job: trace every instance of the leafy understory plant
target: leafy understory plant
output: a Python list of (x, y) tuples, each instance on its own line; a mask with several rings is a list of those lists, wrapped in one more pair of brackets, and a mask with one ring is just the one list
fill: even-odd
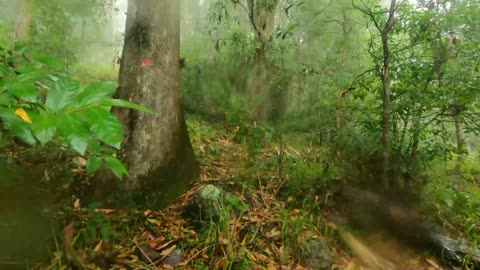
[(124, 100), (111, 98), (118, 86), (117, 82), (96, 82), (82, 88), (79, 82), (68, 76), (61, 66), (53, 57), (46, 55), (28, 55), (27, 47), (17, 45), (12, 51), (0, 46), (0, 138), (2, 147), (17, 138), (31, 146), (51, 144), (58, 147), (66, 147), (87, 159), (87, 173), (97, 172), (105, 163), (120, 180), (128, 174), (127, 169), (114, 155), (115, 151), (120, 149), (123, 138), (123, 128), (120, 122), (110, 111), (111, 107), (124, 107), (148, 113), (154, 113), (139, 105)]

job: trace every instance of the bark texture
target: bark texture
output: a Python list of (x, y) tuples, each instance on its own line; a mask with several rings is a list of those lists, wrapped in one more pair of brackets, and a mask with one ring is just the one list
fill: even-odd
[(256, 3), (252, 0), (248, 0), (248, 5), (250, 10), (249, 14), (252, 26), (258, 39), (262, 46), (267, 46), (267, 43), (272, 40), (275, 22), (275, 15), (278, 2), (274, 1), (261, 1), (258, 3)]
[(455, 172), (460, 173), (461, 166), (463, 162), (463, 159), (464, 155), (468, 153), (466, 147), (466, 143), (464, 129), (464, 125), (459, 118), (460, 117), (456, 117), (454, 118), (455, 124), (455, 130), (457, 146), (457, 157), (455, 169)]
[(130, 174), (126, 181), (120, 185), (136, 204), (145, 204), (149, 206), (162, 207), (167, 205), (178, 197), (186, 188), (197, 172), (192, 148), (188, 134), (180, 99), (179, 33), (180, 29), (179, 10), (179, 1), (159, 0), (130, 0), (128, 6), (125, 38), (119, 77), (120, 87), (118, 94), (119, 98), (140, 104), (154, 111), (156, 115), (152, 115), (128, 109), (116, 109), (114, 112), (123, 124), (126, 131), (123, 151), (120, 157), (126, 164)]
[(273, 0), (265, 0), (261, 1), (247, 0), (247, 5), (246, 9), (250, 22), (252, 28), (256, 36), (258, 45), (255, 51), (255, 74), (249, 79), (250, 91), (250, 95), (253, 99), (253, 103), (257, 104), (254, 108), (254, 120), (261, 123), (267, 122), (268, 120), (279, 116), (283, 114), (283, 110), (286, 97), (285, 92), (280, 89), (273, 89), (264, 82), (269, 81), (267, 70), (275, 68), (269, 65), (269, 52), (273, 39), (275, 22), (275, 18), (278, 2)]
[(14, 42), (24, 42), (29, 40), (30, 36), (30, 29), (32, 18), (32, 13), (31, 0), (21, 0), (19, 4), (15, 25)]
[(383, 68), (382, 72), (383, 84), (383, 124), (382, 122), (383, 129), (382, 136), (384, 169), (383, 178), (384, 184), (387, 189), (391, 186), (390, 180), (391, 158), (390, 136), (391, 120), (391, 88), (390, 71), (391, 55), (389, 41), (389, 35), (394, 25), (395, 19), (396, 0), (392, 0), (389, 10), (389, 16), (386, 24), (381, 33), (383, 52)]

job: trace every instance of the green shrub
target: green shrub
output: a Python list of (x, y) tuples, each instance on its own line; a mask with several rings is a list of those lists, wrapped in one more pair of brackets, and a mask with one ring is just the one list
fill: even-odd
[(114, 157), (114, 152), (120, 148), (123, 138), (123, 127), (114, 115), (110, 113), (110, 107), (115, 106), (125, 107), (150, 112), (141, 106), (123, 100), (113, 99), (112, 95), (118, 86), (116, 82), (94, 82), (84, 88), (64, 70), (56, 59), (48, 55), (30, 54), (27, 46), (18, 45), (10, 50), (0, 46), (0, 131), (2, 146), (12, 141), (16, 138), (31, 146), (52, 144), (58, 147), (65, 147), (88, 159), (87, 170), (90, 173), (97, 171), (105, 162), (119, 179), (128, 173), (122, 162)]

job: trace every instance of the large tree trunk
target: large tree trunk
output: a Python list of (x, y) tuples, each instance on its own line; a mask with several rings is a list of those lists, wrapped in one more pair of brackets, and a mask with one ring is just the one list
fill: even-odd
[(31, 0), (21, 0), (18, 7), (17, 16), (15, 24), (14, 42), (23, 42), (27, 41), (30, 37), (30, 29), (32, 18), (32, 13)]
[(130, 0), (128, 6), (125, 38), (119, 77), (120, 87), (118, 94), (119, 98), (138, 103), (156, 112), (155, 116), (128, 109), (116, 109), (115, 112), (126, 129), (124, 144), (124, 149), (120, 157), (126, 164), (130, 174), (128, 178), (121, 185), (134, 203), (160, 207), (166, 206), (184, 192), (190, 180), (194, 178), (197, 172), (192, 148), (181, 106), (180, 91), (179, 36), (180, 27), (179, 12), (179, 1), (161, 0)]
[[(269, 52), (273, 38), (275, 22), (275, 18), (278, 2), (274, 0), (267, 0), (261, 1), (247, 0), (248, 13), (251, 25), (255, 34), (258, 44), (255, 53), (256, 72), (251, 81), (259, 81), (262, 86), (260, 87), (251, 86), (249, 90), (254, 91), (251, 95), (254, 103), (258, 104), (254, 109), (255, 120), (262, 123), (267, 121), (275, 113), (277, 117), (284, 113), (279, 108), (284, 108), (283, 104), (286, 98), (285, 92), (278, 89), (272, 89), (264, 82), (268, 80), (268, 64)], [(272, 110), (274, 105), (277, 106), (276, 110)]]

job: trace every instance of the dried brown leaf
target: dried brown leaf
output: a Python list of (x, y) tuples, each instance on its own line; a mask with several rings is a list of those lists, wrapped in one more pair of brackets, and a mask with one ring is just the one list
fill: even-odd
[(271, 264), (269, 264), (267, 268), (267, 270), (277, 270), (277, 267)]
[(162, 257), (166, 257), (170, 255), (173, 251), (174, 250), (176, 249), (176, 245), (174, 245), (162, 251), (160, 254)]
[(277, 229), (275, 226), (271, 231), (266, 233), (265, 236), (268, 238), (276, 238), (280, 236), (281, 235), (281, 231), (277, 230)]
[(95, 246), (94, 250), (95, 252), (99, 252), (101, 249), (103, 245), (103, 240), (100, 240), (98, 244)]

